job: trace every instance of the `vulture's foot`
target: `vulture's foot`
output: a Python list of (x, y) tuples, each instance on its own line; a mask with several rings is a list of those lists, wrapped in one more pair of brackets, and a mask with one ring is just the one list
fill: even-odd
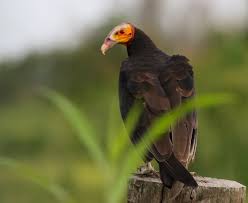
[(191, 172), (189, 173), (193, 176), (197, 176), (197, 173), (195, 172)]
[(137, 175), (144, 176), (148, 176), (159, 177), (159, 176), (158, 172), (154, 169), (151, 163), (152, 162), (148, 162), (146, 163), (139, 168), (138, 169), (136, 173)]

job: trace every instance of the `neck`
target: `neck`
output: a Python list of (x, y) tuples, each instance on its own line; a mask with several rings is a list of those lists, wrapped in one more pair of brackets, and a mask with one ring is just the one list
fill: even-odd
[(152, 52), (157, 49), (155, 45), (149, 37), (142, 31), (136, 28), (135, 29), (135, 34), (133, 39), (127, 46), (127, 50), (129, 58), (131, 56), (135, 56), (148, 54)]

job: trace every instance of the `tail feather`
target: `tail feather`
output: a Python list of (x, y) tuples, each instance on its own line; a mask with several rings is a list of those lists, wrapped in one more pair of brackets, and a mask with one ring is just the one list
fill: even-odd
[(164, 162), (159, 162), (160, 174), (163, 184), (170, 188), (171, 188), (174, 181), (177, 180), (183, 183), (188, 186), (197, 187), (198, 185), (194, 178), (193, 177), (185, 167), (178, 161), (174, 155), (175, 154), (172, 154), (169, 159)]
[(170, 175), (169, 174), (162, 163), (159, 163), (159, 167), (160, 175), (162, 181), (165, 186), (169, 188), (172, 188), (172, 185), (174, 181), (174, 178)]

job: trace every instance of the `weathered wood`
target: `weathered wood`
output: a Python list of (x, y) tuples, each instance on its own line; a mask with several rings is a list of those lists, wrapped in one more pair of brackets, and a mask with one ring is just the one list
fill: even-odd
[(194, 177), (197, 181), (199, 186), (194, 190), (190, 187), (185, 186), (180, 194), (173, 200), (169, 200), (170, 194), (170, 190), (167, 188), (163, 188), (161, 181), (157, 178), (147, 177), (140, 177), (135, 175), (131, 179), (129, 184), (128, 193), (128, 203), (186, 203), (190, 202), (197, 203), (244, 203), (246, 194), (246, 187), (237, 182), (228, 180), (219, 179), (204, 177)]

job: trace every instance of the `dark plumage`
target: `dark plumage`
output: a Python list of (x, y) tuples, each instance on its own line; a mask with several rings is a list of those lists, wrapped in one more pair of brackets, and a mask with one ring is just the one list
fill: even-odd
[[(130, 109), (136, 100), (141, 100), (144, 104), (144, 110), (139, 121), (136, 126), (131, 138), (132, 142), (135, 144), (141, 139), (144, 133), (151, 125), (154, 119), (170, 110), (190, 98), (194, 96), (194, 90), (193, 73), (192, 68), (186, 57), (178, 55), (169, 56), (157, 48), (150, 38), (141, 30), (135, 28), (135, 33), (133, 39), (126, 44), (129, 57), (122, 62), (119, 78), (119, 93), (121, 114), (123, 119), (125, 120)], [(197, 140), (196, 133), (197, 125), (195, 112), (192, 112), (178, 122), (176, 126), (168, 132), (164, 132), (164, 135), (151, 146), (147, 151), (146, 161), (150, 161), (154, 158), (158, 162), (160, 170), (161, 180), (167, 187), (171, 187), (175, 180), (180, 181), (187, 185), (196, 187), (197, 183), (191, 175), (186, 169), (190, 161), (194, 159)]]

